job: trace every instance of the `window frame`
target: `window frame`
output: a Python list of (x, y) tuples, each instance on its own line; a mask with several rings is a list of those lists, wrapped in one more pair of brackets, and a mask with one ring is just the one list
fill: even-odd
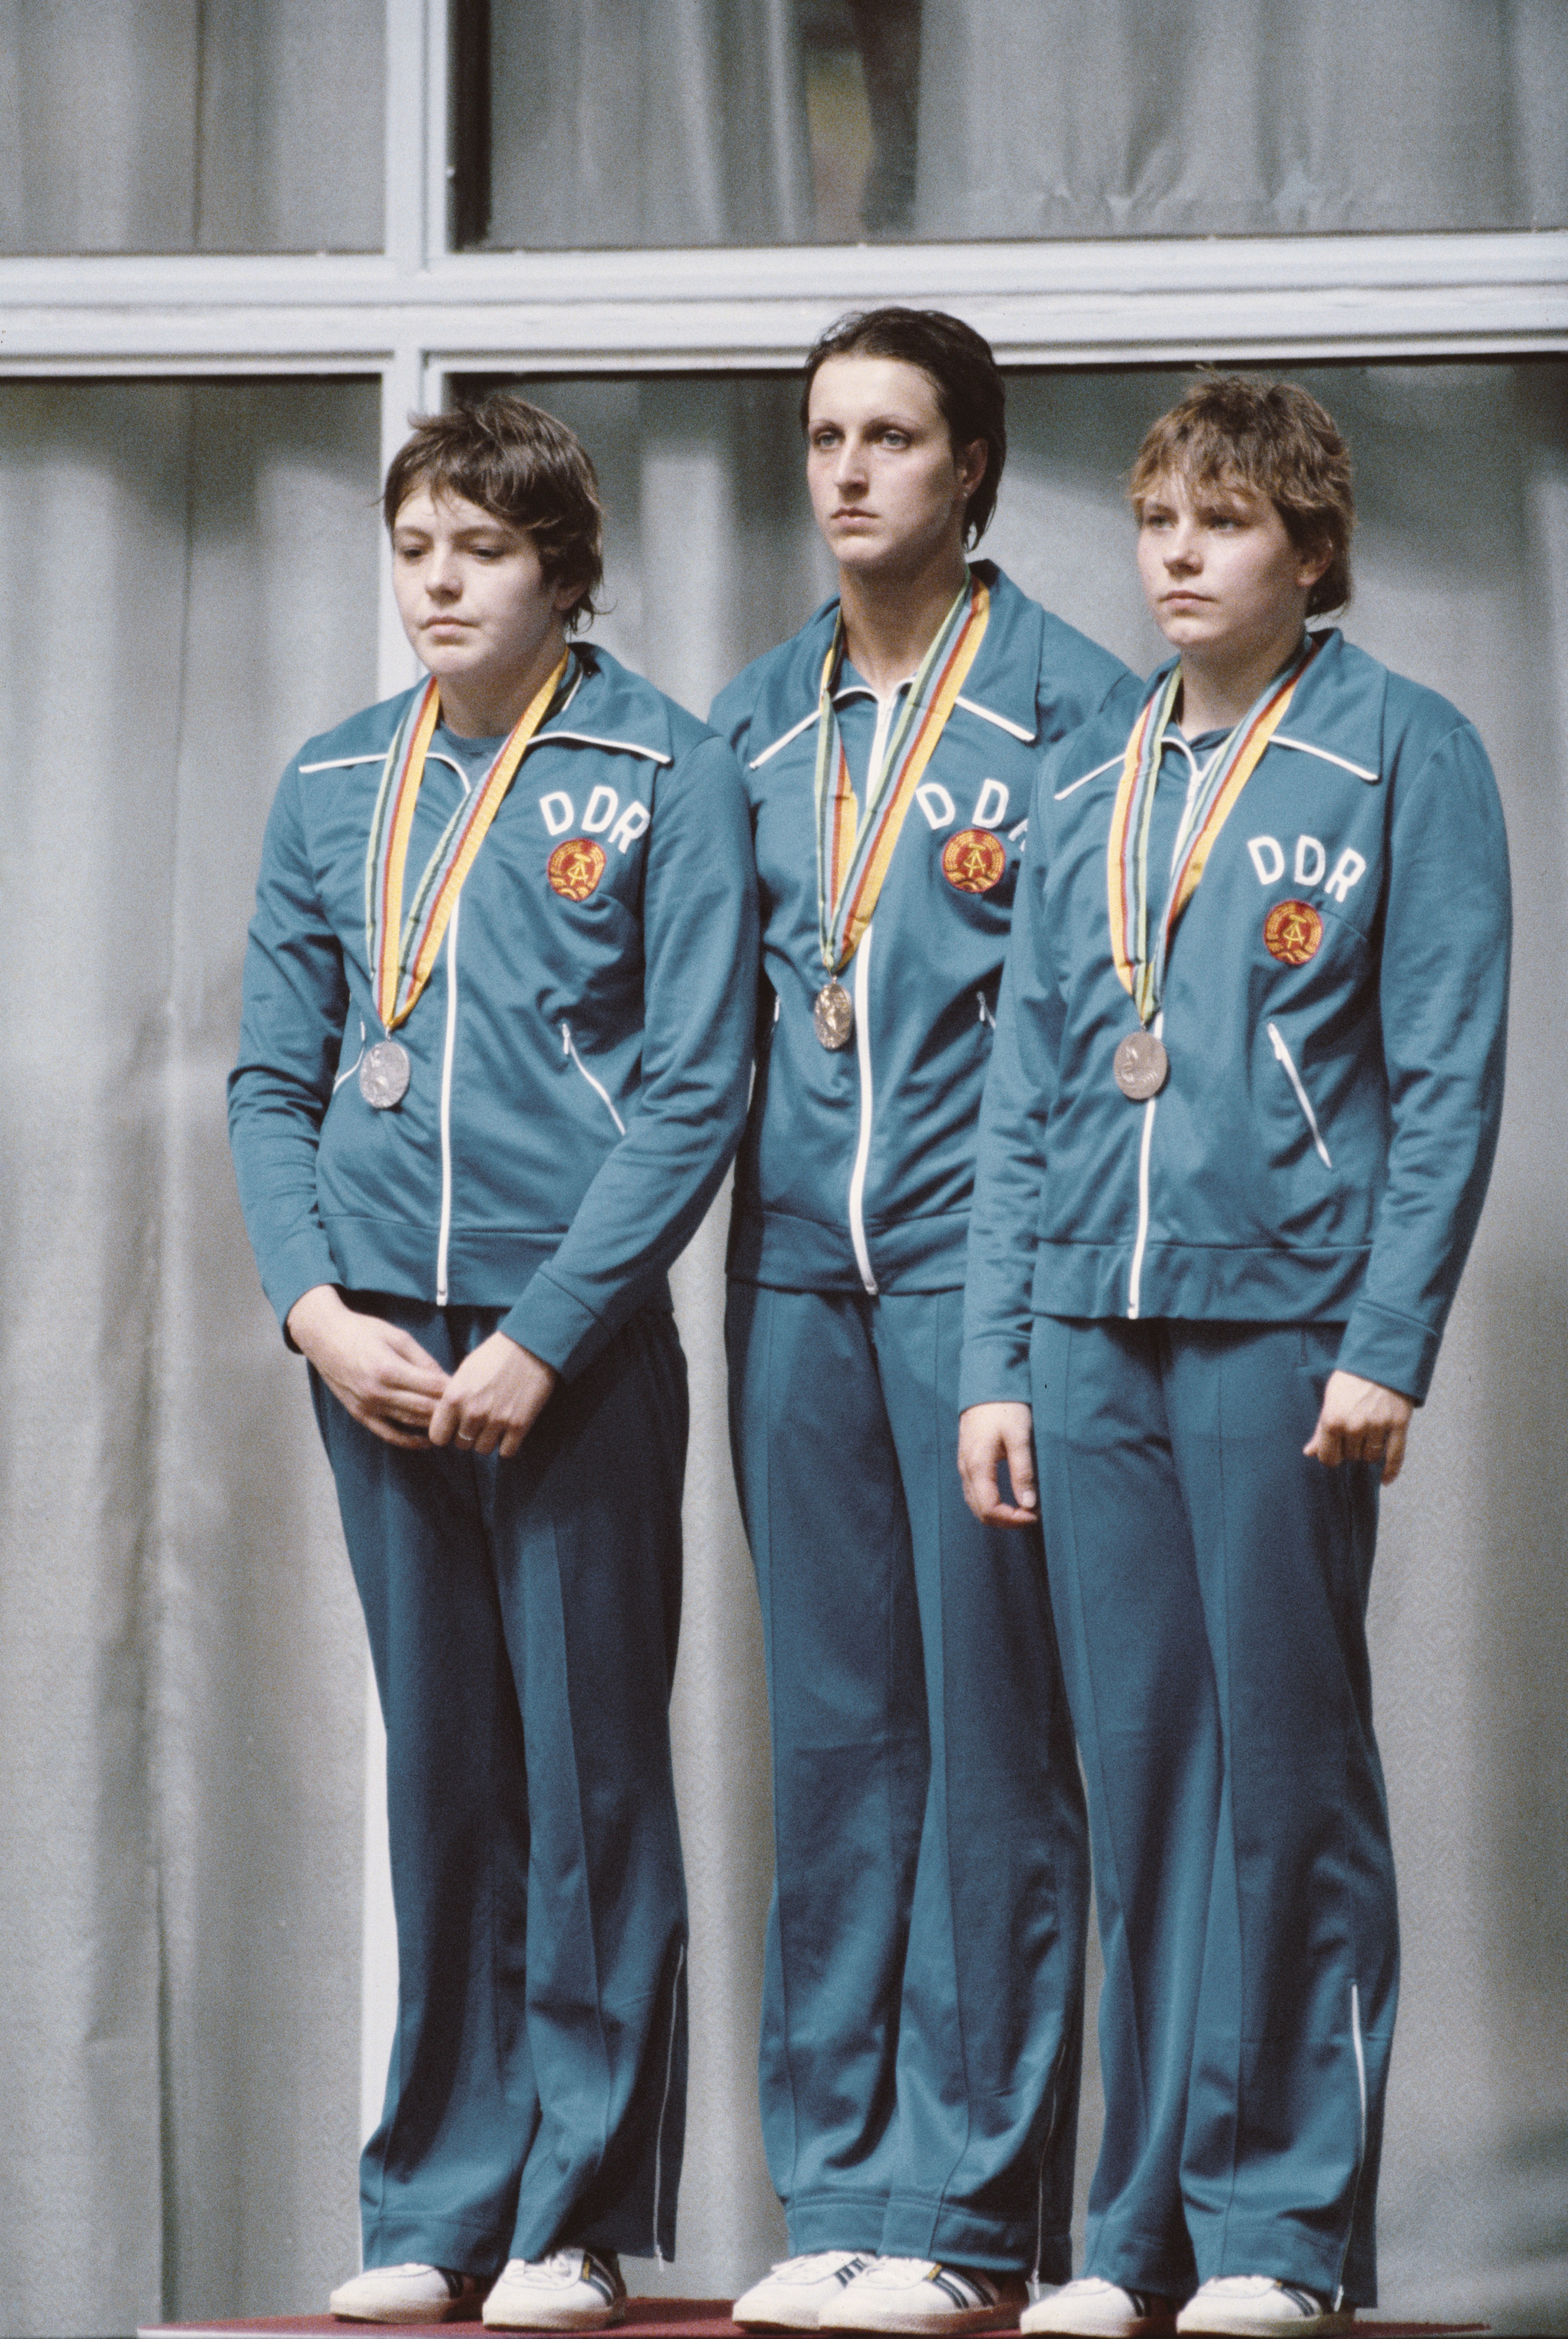
[[(846, 307), (883, 299), (954, 309), (987, 335), (1003, 366), (1037, 368), (1515, 356), (1568, 350), (1568, 230), (1520, 232), (519, 252), (456, 252), (449, 249), (449, 0), (386, 0), (385, 245), (379, 254), (49, 257), (0, 260), (0, 376), (377, 375), (381, 379), (382, 457), (396, 451), (410, 410), (439, 405), (454, 373), (793, 371), (820, 326)], [(400, 687), (411, 668), (388, 588), (383, 585), (380, 632), (382, 682)]]

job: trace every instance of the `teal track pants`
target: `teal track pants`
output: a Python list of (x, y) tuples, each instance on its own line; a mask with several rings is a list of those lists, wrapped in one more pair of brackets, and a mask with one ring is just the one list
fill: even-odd
[(1365, 1617), (1376, 1536), (1378, 1471), (1359, 1462), (1331, 1470), (1304, 1457), (1342, 1327), (1040, 1319), (1032, 1341), (1034, 1424), (1053, 1606), (1086, 1777), (1105, 1978), (1100, 2020), (1107, 2127), (1089, 2204), (1087, 2270), (1128, 2287), (1185, 2296), (1198, 2282), (1226, 2275), (1267, 2275), (1364, 2304), (1375, 2304), (1374, 2206), (1397, 1977), (1397, 1920), (1384, 1782), (1373, 1728)]
[(1085, 1822), (1037, 1535), (981, 1528), (963, 1505), (955, 1464), (960, 1292), (881, 1298), (781, 1291), (735, 1283), (728, 1309), (733, 1447), (762, 1602), (774, 1759), (775, 1882), (765, 1949), (761, 2085), (765, 2150), (796, 2251), (837, 2246), (1066, 2278), (1080, 2066), (1087, 1873)]
[[(685, 1906), (666, 1722), (680, 1605), (680, 1503), (686, 1432), (685, 1365), (667, 1314), (637, 1316), (579, 1377), (557, 1389), (513, 1460), (393, 1448), (360, 1426), (317, 1380), (314, 1395), (367, 1623), (388, 1738), (388, 1800), (399, 1970), (398, 2018), (382, 2118), (360, 2162), (366, 2265), (419, 2260), (486, 2276), (511, 2255), (537, 2259), (567, 2241), (639, 2254), (673, 2254), (685, 2077)], [(361, 1301), (407, 1328), (448, 1370), (493, 1329), (500, 1311)]]

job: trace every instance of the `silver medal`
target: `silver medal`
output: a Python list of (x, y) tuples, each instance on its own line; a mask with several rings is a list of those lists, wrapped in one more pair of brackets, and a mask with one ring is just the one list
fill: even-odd
[(1116, 1049), (1113, 1063), (1113, 1076), (1122, 1093), (1132, 1101), (1144, 1101), (1157, 1095), (1164, 1086), (1169, 1071), (1169, 1055), (1159, 1038), (1147, 1029), (1125, 1035)]
[(400, 1042), (389, 1039), (375, 1043), (366, 1051), (360, 1064), (358, 1076), (360, 1090), (367, 1103), (379, 1111), (397, 1107), (409, 1087), (411, 1076), (411, 1060), (408, 1051)]
[(853, 1011), (850, 992), (839, 982), (833, 979), (818, 992), (812, 1005), (816, 1037), (824, 1049), (838, 1051), (848, 1045), (853, 1031)]

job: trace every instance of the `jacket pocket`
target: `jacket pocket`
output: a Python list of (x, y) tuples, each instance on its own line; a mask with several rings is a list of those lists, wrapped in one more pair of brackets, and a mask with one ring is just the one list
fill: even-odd
[(1313, 1106), (1292, 1055), (1276, 1023), (1270, 1020), (1266, 1026), (1277, 1059), (1286, 1073), (1306, 1121), (1315, 1147), (1325, 1166), (1333, 1169), (1332, 1160), (1323, 1138)]
[(579, 1074), (603, 1102), (620, 1135), (626, 1136), (626, 1126), (606, 1088), (586, 1066), (573, 1041), (569, 1023), (563, 1021), (560, 1026), (564, 1056), (571, 1061)]

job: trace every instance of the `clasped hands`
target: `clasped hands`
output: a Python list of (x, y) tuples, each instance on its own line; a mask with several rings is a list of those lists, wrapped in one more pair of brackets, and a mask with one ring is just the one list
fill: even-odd
[(449, 1376), (410, 1334), (382, 1318), (350, 1308), (336, 1287), (323, 1284), (309, 1290), (293, 1305), (286, 1323), (291, 1337), (353, 1417), (390, 1445), (409, 1448), (452, 1444), (462, 1450), (508, 1459), (517, 1453), (557, 1383), (554, 1369), (498, 1330), (481, 1342)]
[[(1017, 1525), (1032, 1524), (1040, 1515), (1032, 1439), (1032, 1408), (1021, 1402), (1000, 1400), (967, 1408), (960, 1419), (959, 1466), (966, 1500), (973, 1515), (985, 1524)], [(1409, 1397), (1351, 1373), (1336, 1369), (1328, 1377), (1318, 1419), (1303, 1453), (1330, 1467), (1348, 1459), (1381, 1463), (1381, 1484), (1392, 1485), (1402, 1468), (1413, 1405)], [(1005, 1460), (1014, 1500), (1001, 1499), (999, 1473)]]

